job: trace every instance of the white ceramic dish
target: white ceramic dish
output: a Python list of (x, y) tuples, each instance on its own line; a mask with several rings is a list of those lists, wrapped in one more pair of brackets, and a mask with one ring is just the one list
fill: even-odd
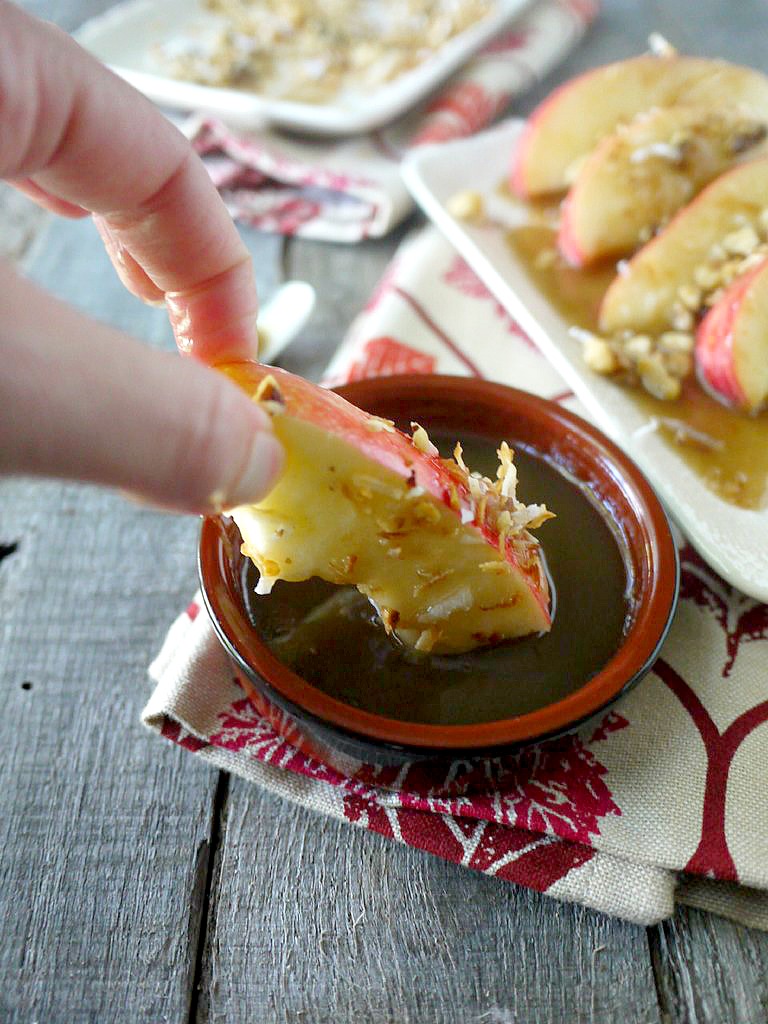
[(74, 35), (82, 45), (154, 101), (172, 108), (217, 115), (238, 126), (255, 128), (269, 124), (309, 133), (327, 135), (347, 135), (372, 130), (392, 121), (417, 103), (459, 67), (476, 51), (492, 39), (510, 20), (527, 6), (529, 0), (498, 0), (496, 9), (491, 14), (451, 40), (420, 66), (375, 89), (341, 94), (331, 103), (319, 105), (287, 101), (232, 88), (213, 88), (164, 76), (152, 58), (152, 48), (183, 35), (193, 26), (202, 28), (212, 19), (202, 9), (198, 0), (128, 0), (82, 25)]
[(499, 191), (524, 122), (510, 121), (475, 137), (415, 151), (405, 162), (404, 177), (412, 195), (484, 282), (534, 340), (590, 412), (597, 424), (634, 458), (663, 499), (671, 513), (705, 560), (730, 583), (755, 599), (768, 601), (768, 506), (756, 511), (737, 508), (719, 499), (649, 425), (649, 417), (626, 398), (626, 393), (610, 380), (591, 373), (582, 362), (580, 343), (569, 336), (567, 323), (534, 284), (505, 241), (503, 229), (498, 225), (476, 226), (454, 219), (445, 207), (448, 200), (458, 192), (470, 188), (485, 195), (493, 220), (512, 227), (525, 221), (526, 211), (511, 199), (505, 200)]
[(263, 349), (260, 354), (260, 360), (271, 365), (299, 333), (306, 324), (315, 306), (316, 296), (315, 290), (308, 282), (293, 280), (284, 283), (260, 311), (258, 320)]

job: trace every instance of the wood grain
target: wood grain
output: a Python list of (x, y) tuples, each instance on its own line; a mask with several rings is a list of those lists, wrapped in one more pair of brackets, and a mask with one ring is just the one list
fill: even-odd
[(673, 919), (653, 929), (650, 941), (661, 1007), (667, 1019), (675, 1024), (704, 1024), (733, 1021), (739, 1024), (764, 1024), (768, 1019), (768, 935), (699, 911), (680, 908)]
[[(0, 1020), (9, 1021), (185, 1020), (189, 1014), (205, 907), (217, 774), (144, 732), (138, 718), (148, 692), (147, 668), (169, 624), (194, 591), (197, 521), (152, 512), (95, 489), (29, 481), (0, 483), (0, 541), (7, 554), (0, 564), (0, 678), (8, 696), (0, 731), (4, 756), (0, 772), (0, 936)], [(94, 317), (109, 321), (160, 348), (174, 347), (164, 312), (144, 306), (121, 287), (91, 223), (52, 220), (30, 249), (27, 271), (31, 278)], [(281, 239), (254, 234), (250, 239), (262, 295), (268, 297), (281, 278)]]
[(352, 246), (323, 244), (288, 240), (284, 260), (286, 277), (306, 280), (314, 284), (317, 296), (316, 306), (311, 321), (282, 357), (280, 363), (284, 368), (314, 380), (319, 380), (337, 349), (355, 316), (364, 308), (399, 242), (414, 224), (415, 217), (382, 240), (368, 240)]
[(191, 558), (196, 524), (133, 508), (114, 496), (69, 486), (16, 481), (2, 484), (2, 536), (18, 542), (18, 549), (0, 564), (0, 680), (6, 698), (0, 724), (0, 892), (0, 1018), (5, 1022), (183, 1019), (186, 1010), (201, 918), (200, 881), (206, 867), (215, 775), (174, 750), (161, 748), (139, 725), (139, 714), (147, 693), (146, 664), (163, 633), (169, 607), (180, 603), (194, 582)]
[(247, 1006), (258, 1020), (275, 1024), (297, 1020), (318, 1024), (361, 1021), (371, 1024), (511, 1024), (546, 1021), (613, 1022), (622, 1018), (635, 1024), (660, 1020), (644, 930), (577, 907), (562, 904), (286, 804), (238, 780), (232, 780), (217, 859), (218, 882), (211, 906), (199, 1022), (233, 1022)]

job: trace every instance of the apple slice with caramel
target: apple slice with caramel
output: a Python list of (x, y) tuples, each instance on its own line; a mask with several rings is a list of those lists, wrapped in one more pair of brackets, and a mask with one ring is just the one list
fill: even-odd
[(220, 368), (252, 395), (272, 417), (273, 426), (286, 451), (285, 469), (273, 490), (258, 503), (228, 510), (240, 529), (244, 551), (260, 571), (259, 593), (268, 593), (276, 580), (301, 581), (315, 576), (336, 584), (353, 584), (374, 603), (385, 629), (416, 650), (451, 653), (550, 629), (549, 588), (538, 543), (529, 531), (552, 516), (543, 505), (525, 505), (516, 499), (516, 472), (508, 446), (501, 444), (498, 477), (494, 482), (466, 470), (458, 445), (453, 460), (442, 459), (422, 428), (416, 427), (412, 438), (396, 429), (391, 422), (362, 411), (336, 394), (283, 371), (248, 362)]
[(644, 110), (682, 105), (718, 109), (725, 103), (747, 117), (760, 117), (768, 108), (768, 78), (756, 70), (720, 61), (682, 56), (673, 53), (661, 56), (645, 55), (614, 63), (587, 72), (559, 87), (530, 116), (516, 149), (511, 172), (511, 187), (520, 197), (529, 199), (563, 192), (571, 183), (579, 163), (606, 136)]
[(690, 330), (692, 323), (679, 323), (679, 316), (697, 312), (706, 293), (717, 296), (717, 284), (729, 284), (729, 279), (747, 268), (744, 264), (765, 246), (765, 236), (768, 225), (768, 158), (760, 158), (739, 165), (722, 174), (676, 215), (662, 231), (638, 251), (612, 282), (602, 301), (599, 318), (601, 332), (608, 334), (626, 332), (656, 334), (673, 329)]
[(704, 386), (727, 404), (753, 413), (761, 410), (768, 400), (768, 257), (752, 269), (732, 282), (702, 320), (697, 332), (695, 354), (698, 373)]
[(767, 107), (763, 121), (745, 117), (736, 110), (708, 110), (690, 105), (648, 110), (603, 139), (582, 164), (562, 206), (558, 244), (563, 257), (574, 266), (585, 266), (602, 258), (632, 252), (651, 237), (652, 232), (744, 154), (752, 154), (766, 136)]

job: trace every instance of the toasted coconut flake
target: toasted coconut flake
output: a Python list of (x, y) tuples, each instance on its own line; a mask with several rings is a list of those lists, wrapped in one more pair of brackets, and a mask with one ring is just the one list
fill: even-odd
[(517, 470), (513, 462), (514, 454), (505, 440), (501, 444), (497, 452), (500, 463), (497, 472), (497, 476), (501, 485), (500, 489), (500, 493), (502, 497), (515, 501), (518, 477), (517, 476)]
[(334, 573), (343, 578), (350, 577), (358, 560), (358, 554), (349, 554), (337, 559), (333, 559), (328, 563)]
[(417, 522), (437, 524), (441, 519), (441, 515), (439, 509), (430, 501), (419, 501), (414, 507), (413, 512)]
[(657, 141), (638, 148), (633, 151), (630, 157), (630, 163), (635, 164), (642, 163), (649, 159), (654, 158), (665, 160), (671, 163), (677, 164), (682, 163), (684, 156), (684, 149), (682, 145), (675, 145), (661, 141)]
[(415, 650), (425, 653), (429, 653), (434, 647), (440, 638), (442, 632), (435, 627), (431, 627), (421, 632), (414, 646)]
[(259, 596), (266, 596), (270, 594), (277, 580), (273, 577), (269, 577), (262, 573), (261, 572), (255, 588), (255, 593)]
[(418, 596), (431, 587), (453, 575), (454, 570), (449, 568), (439, 573), (433, 574), (424, 574), (421, 570), (417, 570), (417, 574), (423, 577), (423, 581), (414, 588), (414, 595)]
[(224, 503), (226, 495), (223, 490), (219, 489), (210, 494), (207, 501), (208, 505), (214, 513), (221, 514), (224, 510)]
[(366, 429), (372, 432), (384, 432), (395, 433), (396, 429), (393, 421), (380, 417), (371, 415), (366, 421), (365, 424)]
[(464, 611), (472, 607), (473, 595), (471, 588), (465, 585), (452, 591), (430, 606), (418, 617), (421, 623), (440, 622), (447, 619), (450, 615), (459, 610)]
[(685, 445), (707, 451), (722, 451), (725, 446), (725, 442), (692, 427), (684, 421), (674, 418), (662, 417), (655, 421), (672, 432), (675, 442), (681, 445)]
[(661, 34), (657, 32), (652, 32), (648, 38), (648, 47), (651, 54), (656, 57), (663, 58), (670, 58), (678, 55), (678, 50)]
[(463, 459), (463, 448), (460, 442), (457, 442), (454, 448), (453, 456), (456, 463), (460, 470), (465, 474), (469, 476), (469, 471)]
[(431, 456), (437, 456), (439, 453), (437, 448), (431, 441), (426, 430), (417, 423), (412, 421), (411, 426), (413, 433), (412, 441), (415, 447), (424, 454)]
[(400, 614), (398, 610), (394, 609), (383, 608), (380, 613), (381, 620), (387, 634), (392, 635), (400, 619)]
[(485, 612), (514, 607), (520, 603), (520, 594), (518, 593), (505, 600), (492, 605), (480, 605), (480, 609)]
[(502, 575), (511, 573), (512, 569), (508, 562), (499, 560), (481, 563), (479, 566), (480, 571), (497, 575)]
[[(513, 515), (513, 522), (520, 523), (518, 528), (527, 530), (536, 529), (546, 521), (555, 517), (554, 513), (548, 510), (545, 505), (539, 504), (533, 504), (525, 506), (515, 515), (521, 517), (517, 520)], [(525, 514), (525, 521), (522, 523), (522, 515)]]
[(282, 408), (286, 405), (285, 399), (274, 376), (270, 374), (262, 379), (259, 384), (254, 395), (254, 401), (264, 404), (272, 404)]

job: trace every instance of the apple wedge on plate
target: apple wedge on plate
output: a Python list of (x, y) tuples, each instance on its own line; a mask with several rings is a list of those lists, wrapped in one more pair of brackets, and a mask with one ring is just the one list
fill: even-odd
[(658, 228), (708, 184), (745, 155), (752, 156), (765, 137), (768, 107), (762, 120), (744, 117), (737, 109), (708, 109), (682, 105), (651, 108), (603, 139), (581, 165), (562, 207), (558, 244), (561, 253), (571, 265), (582, 267), (608, 256), (620, 256), (635, 251)]
[(601, 331), (609, 335), (625, 331), (639, 333), (659, 334), (675, 326), (674, 313), (681, 288), (693, 287), (710, 268), (715, 272), (722, 270), (729, 256), (745, 258), (756, 248), (764, 232), (768, 205), (768, 158), (760, 158), (734, 167), (709, 185), (688, 205), (681, 210), (664, 229), (635, 255), (610, 285), (601, 304), (599, 318)]
[(316, 576), (336, 584), (354, 584), (375, 606), (387, 631), (417, 650), (452, 653), (550, 628), (549, 589), (537, 540), (528, 532), (551, 516), (543, 505), (524, 505), (515, 498), (516, 472), (508, 446), (501, 445), (498, 479), (493, 482), (467, 471), (458, 448), (454, 460), (441, 459), (422, 428), (416, 428), (412, 438), (395, 429), (394, 424), (363, 412), (334, 393), (285, 372), (248, 362), (221, 368), (265, 407), (286, 450), (286, 466), (276, 486), (262, 501), (228, 511), (240, 528), (244, 550), (260, 571), (259, 592), (267, 593), (276, 580), (301, 581)]
[(614, 63), (588, 72), (559, 87), (531, 114), (516, 151), (511, 172), (511, 187), (520, 197), (529, 199), (562, 192), (570, 185), (580, 160), (620, 124), (630, 121), (638, 114), (653, 107), (688, 105), (700, 108), (719, 109), (725, 102), (745, 117), (760, 117), (768, 108), (768, 78), (757, 71), (725, 62), (672, 54), (661, 56), (646, 55)]
[(697, 332), (695, 353), (699, 376), (704, 386), (726, 403), (753, 413), (762, 410), (768, 399), (768, 258), (734, 281), (703, 319)]

